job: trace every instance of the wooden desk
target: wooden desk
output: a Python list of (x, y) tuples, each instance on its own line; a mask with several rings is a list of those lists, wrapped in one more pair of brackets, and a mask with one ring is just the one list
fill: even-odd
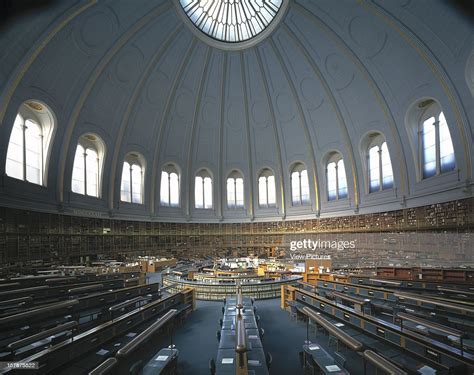
[(162, 348), (154, 357), (144, 368), (142, 374), (144, 375), (167, 374), (177, 374), (177, 360), (179, 353), (178, 349), (172, 348)]
[[(314, 361), (322, 372), (325, 374), (334, 375), (338, 375), (349, 374), (349, 372), (336, 362), (333, 357), (326, 352), (320, 345), (314, 344), (304, 344), (303, 348), (305, 355), (312, 357)], [(306, 359), (305, 362), (306, 365)]]

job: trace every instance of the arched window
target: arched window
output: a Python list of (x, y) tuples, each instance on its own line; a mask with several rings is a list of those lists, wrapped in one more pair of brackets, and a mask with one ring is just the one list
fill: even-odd
[(98, 136), (91, 134), (86, 134), (80, 138), (76, 150), (74, 161), (71, 188), (74, 193), (76, 193), (96, 197), (100, 197), (101, 174), (103, 159), (105, 152), (105, 148), (103, 143)]
[(341, 155), (338, 153), (334, 153), (329, 159), (327, 165), (327, 182), (328, 200), (334, 200), (346, 198), (348, 194), (346, 176), (344, 162)]
[(308, 173), (305, 165), (301, 163), (297, 163), (291, 170), (291, 179), (292, 201), (292, 205), (306, 205), (310, 203), (310, 197), (309, 186)]
[(455, 160), (454, 149), (449, 129), (443, 111), (436, 113), (422, 121), (420, 132), (421, 136), (421, 157), (423, 177), (426, 178), (455, 169)]
[(369, 192), (373, 192), (393, 188), (393, 171), (389, 152), (387, 144), (381, 135), (377, 135), (372, 141), (369, 146), (368, 153), (368, 164), (369, 186)]
[(276, 204), (276, 196), (275, 177), (270, 169), (265, 169), (260, 173), (258, 181), (259, 201), (259, 207), (274, 207)]
[(179, 201), (180, 192), (179, 175), (177, 168), (174, 165), (170, 164), (163, 168), (161, 175), (160, 201), (162, 206), (178, 207), (180, 202)]
[(8, 146), (5, 169), (7, 176), (40, 185), (45, 185), (45, 167), (54, 128), (54, 119), (51, 111), (42, 104), (35, 102), (28, 102), (21, 105), (13, 126)]
[(121, 201), (138, 204), (143, 204), (144, 178), (144, 159), (138, 153), (130, 153), (126, 155), (123, 166), (121, 184)]
[(210, 174), (207, 170), (202, 170), (195, 176), (195, 207), (203, 209), (213, 209), (213, 195), (212, 178)]
[(227, 204), (228, 208), (244, 208), (244, 183), (242, 175), (237, 171), (233, 171), (227, 179)]

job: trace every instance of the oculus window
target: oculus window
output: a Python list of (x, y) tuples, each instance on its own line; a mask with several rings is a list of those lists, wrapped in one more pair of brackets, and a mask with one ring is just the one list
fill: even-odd
[(202, 32), (213, 39), (221, 42), (230, 43), (237, 43), (246, 41), (255, 37), (265, 31), (275, 18), (280, 11), (285, 0), (179, 0), (180, 4), (186, 15), (193, 24)]

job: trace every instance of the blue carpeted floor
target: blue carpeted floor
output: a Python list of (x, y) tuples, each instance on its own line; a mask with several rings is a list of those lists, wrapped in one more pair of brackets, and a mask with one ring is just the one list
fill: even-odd
[[(197, 308), (179, 328), (175, 331), (173, 340), (180, 352), (178, 364), (179, 373), (183, 375), (201, 375), (209, 374), (209, 360), (216, 357), (218, 344), (215, 332), (219, 329), (219, 320), (222, 315), (222, 302), (197, 301)], [(303, 373), (298, 355), (306, 338), (306, 323), (292, 320), (289, 313), (280, 309), (280, 298), (271, 300), (258, 300), (254, 303), (257, 307), (257, 313), (261, 318), (260, 325), (265, 331), (263, 343), (266, 352), (271, 352), (273, 359), (269, 374), (276, 375), (294, 375)], [(363, 374), (363, 364), (361, 358), (354, 354), (344, 353), (347, 359), (346, 368), (353, 374)], [(333, 354), (335, 347), (328, 347), (328, 336), (320, 333), (316, 334), (314, 330), (310, 328), (309, 337), (310, 341), (319, 344), (329, 352)]]

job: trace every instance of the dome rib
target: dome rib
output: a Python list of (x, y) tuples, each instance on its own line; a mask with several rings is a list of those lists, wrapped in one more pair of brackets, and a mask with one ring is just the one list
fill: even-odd
[(2, 88), (3, 92), (8, 94), (0, 101), (0, 130), (2, 127), (4, 118), (11, 100), (22, 79), (41, 53), (47, 46), (51, 40), (73, 20), (92, 6), (96, 4), (98, 0), (90, 0), (84, 4), (80, 4), (67, 11), (67, 15), (59, 18), (52, 27), (52, 30), (43, 38), (38, 38), (35, 43), (36, 47), (23, 57), (22, 61), (18, 63), (12, 78), (9, 79), (7, 85)]
[(178, 35), (183, 29), (183, 25), (178, 22), (175, 28), (170, 33), (159, 48), (153, 55), (145, 68), (141, 74), (134, 88), (127, 105), (126, 109), (123, 114), (121, 124), (117, 133), (116, 140), (113, 151), (109, 190), (109, 209), (113, 210), (115, 205), (115, 192), (117, 189), (117, 182), (120, 183), (117, 179), (117, 175), (120, 176), (119, 159), (122, 150), (124, 146), (124, 136), (130, 124), (130, 117), (144, 86), (155, 69), (161, 58), (168, 50)]
[(276, 46), (274, 41), (271, 38), (269, 41), (273, 51), (283, 71), (292, 94), (298, 108), (298, 112), (305, 135), (307, 145), (311, 163), (312, 173), (315, 197), (314, 195), (315, 200), (310, 202), (312, 207), (318, 217), (320, 212), (320, 199), (318, 171), (316, 161), (316, 157), (311, 134), (308, 127), (308, 123), (300, 101), (298, 93), (290, 76), (288, 69), (280, 52)]
[(311, 66), (313, 73), (317, 76), (325, 91), (326, 96), (328, 97), (332, 107), (335, 112), (338, 119), (338, 123), (342, 131), (344, 138), (344, 143), (350, 160), (352, 176), (353, 176), (354, 202), (355, 208), (357, 209), (360, 200), (359, 183), (356, 172), (357, 170), (355, 161), (354, 152), (350, 138), (347, 125), (335, 95), (329, 86), (329, 83), (314, 59), (310, 57), (309, 52), (290, 28), (284, 23), (282, 26), (285, 30), (295, 42), (303, 53), (307, 62)]
[(340, 48), (341, 52), (348, 56), (365, 78), (372, 90), (373, 94), (385, 116), (388, 126), (392, 133), (393, 138), (397, 147), (397, 152), (391, 154), (392, 160), (394, 155), (396, 155), (400, 169), (401, 182), (395, 185), (400, 189), (403, 196), (409, 191), (409, 184), (407, 176), (407, 162), (401, 143), (401, 139), (394, 117), (378, 84), (358, 56), (330, 26), (312, 12), (300, 4), (294, 3), (293, 7), (298, 10), (301, 14), (305, 16), (316, 26), (322, 29), (332, 39), (333, 39)]
[(159, 158), (165, 126), (167, 124), (166, 120), (168, 119), (170, 110), (175, 97), (178, 85), (182, 78), (184, 70), (190, 61), (190, 57), (195, 49), (198, 41), (193, 37), (191, 42), (183, 58), (180, 63), (177, 74), (175, 76), (170, 90), (168, 94), (167, 99), (158, 127), (159, 128), (154, 150), (152, 154), (151, 188), (150, 211), (152, 215), (154, 215), (156, 206), (155, 199), (158, 193), (157, 185), (157, 175), (159, 162)]
[[(224, 52), (223, 56), (223, 60), (221, 88), (221, 102), (220, 109), (219, 140), (220, 138), (219, 147), (218, 172), (215, 178), (216, 184), (212, 185), (215, 192), (214, 185), (220, 186), (220, 185), (224, 179), (223, 161), (224, 153), (224, 131), (225, 109), (225, 102), (226, 82), (227, 74), (228, 54)], [(225, 200), (224, 194), (220, 193), (214, 200), (218, 203), (217, 205), (218, 219), (223, 221), (224, 215), (223, 216), (224, 198)]]
[[(449, 100), (456, 117), (456, 123), (461, 136), (461, 141), (463, 145), (466, 167), (466, 175), (467, 179), (472, 179), (472, 158), (470, 152), (470, 148), (467, 140), (472, 138), (472, 134), (468, 134), (463, 124), (468, 123), (466, 114), (463, 108), (451, 77), (447, 73), (440, 64), (438, 60), (431, 52), (425, 43), (417, 36), (411, 32), (409, 28), (400, 21), (389, 15), (382, 7), (375, 4), (369, 4), (367, 1), (361, 0), (358, 3), (371, 13), (380, 18), (388, 25), (396, 31), (420, 56), (439, 81)], [(401, 27), (397, 26), (397, 24), (403, 26), (403, 31)], [(415, 43), (419, 46), (414, 45)]]
[(271, 121), (273, 128), (277, 145), (278, 160), (279, 170), (280, 188), (281, 194), (281, 213), (283, 220), (286, 216), (285, 176), (285, 170), (283, 166), (283, 159), (281, 149), (280, 135), (277, 128), (277, 124), (275, 110), (271, 97), (269, 90), (268, 83), (266, 79), (263, 65), (259, 50), (256, 47), (255, 52), (258, 63), (260, 75), (265, 88), (266, 96), (267, 101), (270, 109)]
[(253, 161), (252, 142), (250, 132), (249, 116), (248, 103), (247, 83), (245, 69), (245, 64), (243, 54), (243, 52), (239, 52), (240, 60), (241, 72), (242, 84), (244, 95), (244, 105), (246, 133), (247, 138), (248, 158), (249, 175), (247, 179), (249, 181), (247, 182), (249, 189), (249, 205), (248, 209), (249, 215), (251, 220), (253, 220), (255, 215), (254, 210), (254, 204), (255, 200), (254, 193), (254, 182), (258, 177), (254, 175)]
[[(171, 8), (172, 3), (165, 3), (157, 6), (150, 12), (141, 18), (134, 25), (121, 35), (100, 60), (91, 74), (89, 79), (83, 87), (80, 94), (77, 99), (66, 126), (63, 141), (61, 147), (60, 155), (68, 155), (67, 150), (75, 146), (71, 144), (73, 132), (82, 109), (95, 84), (112, 59), (131, 38), (157, 17)], [(62, 204), (64, 201), (64, 183), (67, 157), (60, 158), (57, 187), (59, 203)]]
[(194, 186), (193, 159), (193, 148), (195, 140), (196, 123), (197, 123), (200, 112), (201, 106), (202, 95), (204, 87), (204, 83), (208, 80), (208, 72), (212, 51), (212, 47), (207, 47), (205, 61), (202, 72), (201, 77), (199, 81), (199, 87), (197, 93), (197, 97), (195, 103), (191, 128), (191, 133), (189, 139), (189, 143), (187, 148), (188, 152), (187, 162), (188, 170), (188, 174), (187, 178), (188, 182), (187, 186), (187, 190), (185, 189), (186, 194), (187, 198), (185, 203), (186, 205), (186, 217), (189, 219), (191, 216), (191, 209), (190, 205), (193, 200), (192, 198), (193, 190), (189, 187)]

